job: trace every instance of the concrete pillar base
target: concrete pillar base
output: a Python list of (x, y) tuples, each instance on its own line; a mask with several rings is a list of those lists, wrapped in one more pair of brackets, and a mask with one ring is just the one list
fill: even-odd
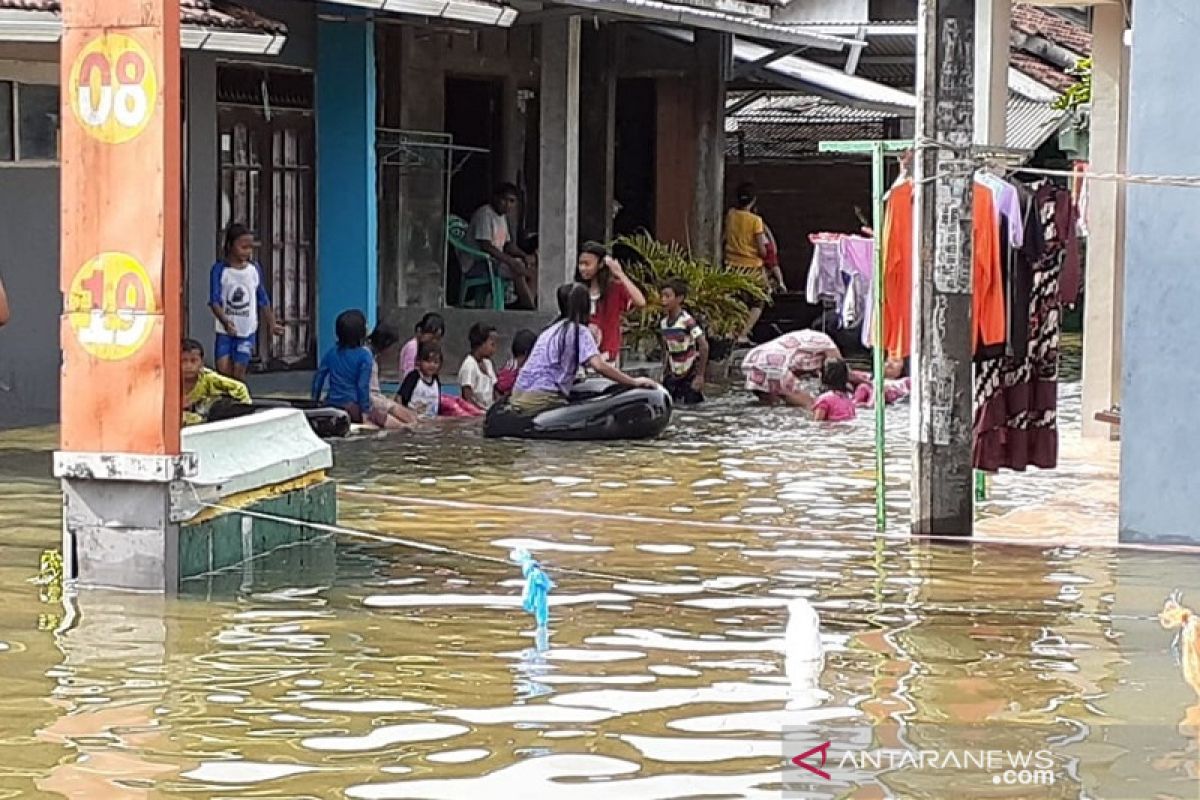
[(178, 524), (171, 520), (172, 486), (197, 474), (197, 458), (191, 454), (176, 457), (58, 452), (55, 456), (55, 473), (62, 481), (64, 498), (63, 541), (65, 576), (81, 585), (164, 592), (173, 591), (178, 581)]
[[(328, 536), (290, 521), (330, 524), (336, 521), (336, 486), (324, 476), (332, 461), (331, 448), (313, 433), (301, 411), (280, 409), (222, 422), (184, 429), (182, 456), (146, 456), (129, 454), (55, 453), (55, 475), (62, 480), (64, 498), (63, 545), (65, 578), (81, 587), (101, 587), (172, 594), (193, 579), (243, 567), (265, 556), (313, 541), (322, 551), (333, 543)], [(312, 558), (299, 549), (286, 554), (289, 565), (305, 565)], [(257, 512), (288, 522), (254, 518)]]

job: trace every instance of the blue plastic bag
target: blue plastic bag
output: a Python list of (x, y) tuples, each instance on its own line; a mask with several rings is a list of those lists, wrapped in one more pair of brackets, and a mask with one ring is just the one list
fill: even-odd
[(512, 551), (510, 558), (520, 565), (525, 582), (522, 597), (522, 606), (526, 612), (533, 614), (539, 627), (547, 625), (549, 618), (548, 595), (555, 585), (552, 579), (547, 575), (529, 552), (523, 548)]

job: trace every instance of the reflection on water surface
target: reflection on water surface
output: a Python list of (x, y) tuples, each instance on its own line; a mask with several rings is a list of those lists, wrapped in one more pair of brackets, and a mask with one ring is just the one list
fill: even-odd
[[(40, 551), (55, 542), (59, 499), (43, 468), (45, 442), (7, 439), (0, 517), (7, 533), (0, 563), (0, 658), (7, 680), (0, 702), (0, 797), (106, 797), (603, 798), (779, 798), (784, 725), (813, 739), (843, 741), (870, 726), (879, 743), (895, 742), (926, 724), (991, 724), (999, 744), (1023, 746), (1053, 735), (1072, 736), (1060, 785), (987, 794), (1008, 797), (1081, 797), (1144, 797), (1151, 776), (1162, 796), (1195, 796), (1196, 728), (1181, 726), (1195, 702), (1155, 616), (1170, 588), (1194, 586), (1198, 563), (1191, 557), (1060, 547), (934, 546), (869, 536), (873, 510), (870, 420), (822, 429), (785, 410), (753, 411), (729, 397), (700, 412), (682, 412), (664, 441), (632, 445), (489, 442), (463, 426), (440, 436), (359, 440), (340, 446), (338, 474), (345, 487), (392, 499), (342, 498), (342, 524), (502, 558), (514, 547), (531, 548), (556, 577), (550, 636), (541, 648), (520, 605), (516, 567), (418, 552), (379, 542), (340, 540), (336, 563), (307, 575), (257, 572), (201, 586), (179, 600), (87, 592), (64, 607), (39, 602), (33, 576)], [(788, 676), (783, 652), (787, 602), (807, 597), (822, 615), (823, 669)], [(815, 786), (805, 797), (940, 797), (972, 790), (964, 778), (896, 774), (870, 788)], [(727, 523), (713, 528), (420, 506), (403, 497)], [(902, 528), (907, 507), (906, 409), (890, 412), (891, 524)], [(1028, 501), (1049, 484), (1009, 482), (984, 513)]]

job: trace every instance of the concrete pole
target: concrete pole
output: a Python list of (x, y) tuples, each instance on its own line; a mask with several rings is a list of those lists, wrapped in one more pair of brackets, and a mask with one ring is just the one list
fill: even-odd
[(583, 26), (581, 48), (579, 151), (579, 230), (581, 239), (605, 242), (611, 238), (612, 232), (615, 171), (616, 110), (618, 47), (617, 29), (610, 25), (597, 26), (589, 24)]
[[(1120, 402), (1125, 231), (1125, 184), (1095, 180), (1089, 184), (1089, 232), (1085, 296), (1083, 344), (1082, 427), (1084, 436), (1108, 437), (1117, 435), (1113, 426), (1095, 420), (1095, 414)], [(1126, 165), (1126, 120), (1129, 55), (1124, 43), (1125, 13), (1121, 6), (1095, 6), (1094, 11), (1090, 161), (1092, 171), (1124, 174)]]
[(726, 72), (731, 56), (731, 36), (711, 31), (695, 31), (694, 46), (696, 62), (694, 78), (696, 157), (695, 191), (689, 227), (689, 242), (694, 254), (715, 263), (720, 259), (722, 252), (722, 225), (724, 206), (725, 128)]
[(919, 11), (917, 142), (940, 142), (957, 150), (942, 149), (932, 145), (918, 150), (916, 161), (913, 344), (913, 372), (915, 379), (912, 526), (914, 535), (971, 535), (973, 524), (972, 464), (972, 218), (973, 164), (967, 151), (973, 142), (975, 0), (924, 0)]
[(1006, 143), (1009, 56), (1010, 50), (1011, 0), (978, 0), (975, 17), (978, 40), (975, 50), (976, 98), (974, 121), (976, 144), (1002, 146)]
[(559, 286), (573, 279), (578, 245), (578, 228), (579, 100), (581, 30), (579, 16), (546, 21), (542, 27), (540, 92), (539, 253), (538, 307), (543, 311), (557, 313), (556, 291)]
[(62, 406), (60, 451), (55, 454), (55, 475), (62, 479), (64, 495), (64, 551), (68, 579), (123, 588), (172, 591), (177, 587), (177, 524), (170, 519), (171, 485), (195, 474), (195, 459), (181, 453), (181, 378), (182, 268), (181, 73), (179, 0), (68, 0), (63, 5), (61, 178)]

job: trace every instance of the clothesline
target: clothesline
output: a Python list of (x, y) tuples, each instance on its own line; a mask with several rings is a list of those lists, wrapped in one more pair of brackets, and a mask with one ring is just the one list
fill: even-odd
[[(1183, 188), (1200, 188), (1200, 175), (1161, 175), (1134, 173), (1080, 171), (1029, 167), (1013, 165), (1012, 170), (1023, 174), (1111, 182)], [(914, 141), (914, 150), (934, 149), (969, 155), (971, 166), (980, 166), (995, 159), (997, 154), (1015, 155), (1019, 151), (978, 145), (961, 146), (934, 139), (921, 138)], [(922, 183), (934, 181), (947, 174), (952, 174), (952, 170), (943, 170), (936, 174), (923, 179)], [(965, 159), (953, 163), (964, 164), (968, 163)]]

